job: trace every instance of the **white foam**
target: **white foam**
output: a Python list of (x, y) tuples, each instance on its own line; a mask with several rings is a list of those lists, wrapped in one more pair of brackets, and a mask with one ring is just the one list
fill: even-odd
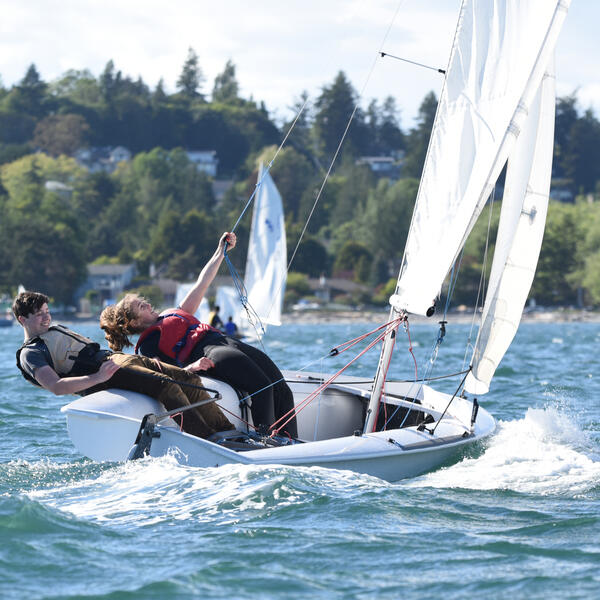
[(593, 445), (589, 438), (566, 413), (551, 407), (543, 409), (529, 408), (522, 420), (499, 423), (497, 434), (490, 439), (483, 455), (478, 458), (468, 458), (450, 467), (431, 473), (412, 481), (407, 485), (477, 489), (503, 489), (532, 494), (578, 496), (600, 484), (600, 463), (594, 455)]
[(29, 493), (31, 498), (62, 511), (68, 512), (79, 518), (97, 521), (142, 526), (172, 520), (189, 520), (225, 523), (237, 522), (241, 518), (250, 517), (271, 509), (310, 501), (325, 486), (334, 494), (336, 487), (343, 496), (348, 488), (360, 490), (363, 484), (372, 491), (373, 481), (353, 473), (316, 468), (300, 468), (273, 466), (226, 465), (218, 468), (195, 468), (182, 465), (172, 456), (118, 464), (96, 477)]

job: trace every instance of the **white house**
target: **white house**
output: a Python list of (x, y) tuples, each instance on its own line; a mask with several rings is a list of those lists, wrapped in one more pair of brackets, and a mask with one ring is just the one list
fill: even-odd
[(201, 171), (212, 177), (216, 177), (218, 164), (217, 152), (213, 150), (205, 150), (203, 151), (186, 151), (186, 155), (191, 162), (195, 164), (196, 168)]

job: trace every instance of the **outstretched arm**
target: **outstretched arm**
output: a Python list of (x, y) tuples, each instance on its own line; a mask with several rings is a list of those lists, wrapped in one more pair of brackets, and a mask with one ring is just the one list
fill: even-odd
[(35, 377), (39, 384), (56, 395), (74, 394), (109, 380), (116, 372), (120, 367), (115, 363), (110, 360), (103, 362), (98, 372), (89, 375), (73, 377), (61, 377), (49, 366), (43, 366), (35, 370)]
[(229, 249), (235, 248), (236, 242), (236, 237), (234, 233), (225, 232), (221, 237), (217, 248), (214, 254), (201, 271), (195, 284), (180, 304), (181, 309), (193, 315), (198, 308), (208, 288), (214, 279), (224, 258), (225, 243), (227, 243)]

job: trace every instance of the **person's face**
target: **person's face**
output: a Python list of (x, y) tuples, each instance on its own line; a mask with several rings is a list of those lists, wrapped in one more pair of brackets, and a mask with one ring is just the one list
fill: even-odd
[(131, 304), (131, 308), (135, 316), (134, 321), (136, 325), (146, 327), (154, 324), (159, 316), (157, 312), (153, 308), (150, 303), (143, 299), (136, 299)]
[(20, 316), (18, 319), (22, 326), (26, 329), (30, 336), (38, 335), (47, 332), (51, 322), (51, 316), (46, 302), (41, 307), (26, 317)]

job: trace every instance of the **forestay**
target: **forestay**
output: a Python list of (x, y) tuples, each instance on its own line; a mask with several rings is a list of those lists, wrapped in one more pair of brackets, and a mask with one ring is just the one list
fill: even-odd
[(441, 291), (442, 284), (482, 209), (527, 117), (528, 110), (539, 87), (569, 5), (570, 0), (464, 0), (444, 86), (441, 94), (395, 295), (390, 300), (395, 309), (425, 315)]

